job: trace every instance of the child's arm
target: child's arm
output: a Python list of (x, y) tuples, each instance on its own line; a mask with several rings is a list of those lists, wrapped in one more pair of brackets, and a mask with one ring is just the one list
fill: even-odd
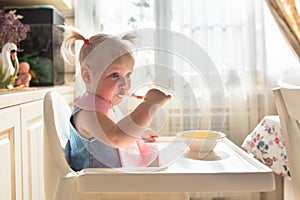
[(149, 125), (153, 115), (156, 113), (158, 107), (162, 105), (168, 101), (171, 97), (156, 89), (151, 89), (146, 95), (143, 102), (139, 105), (137, 107), (133, 112), (122, 119), (116, 124), (116, 123), (103, 113), (99, 112), (83, 111), (85, 110), (80, 111), (75, 119), (75, 125), (80, 133), (86, 136), (94, 137), (104, 143), (111, 146), (119, 147), (123, 147), (128, 145), (135, 141), (138, 136), (143, 133), (144, 129)]

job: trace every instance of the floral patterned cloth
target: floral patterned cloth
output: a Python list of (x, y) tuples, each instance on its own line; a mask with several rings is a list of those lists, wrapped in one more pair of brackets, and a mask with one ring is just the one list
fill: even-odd
[(259, 124), (255, 128), (245, 139), (241, 147), (253, 154), (259, 160), (263, 163), (271, 168), (276, 173), (281, 176), (290, 176), (290, 172), (288, 166), (288, 162), (282, 133), (279, 118), (278, 116), (265, 116)]

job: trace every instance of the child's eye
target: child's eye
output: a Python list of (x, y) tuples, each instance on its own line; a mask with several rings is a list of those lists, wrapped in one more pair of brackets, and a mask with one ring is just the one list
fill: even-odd
[(109, 75), (111, 76), (109, 77), (115, 78), (119, 78), (119, 74), (117, 73), (113, 73)]
[(126, 73), (126, 78), (130, 78), (132, 73), (131, 72), (127, 74)]

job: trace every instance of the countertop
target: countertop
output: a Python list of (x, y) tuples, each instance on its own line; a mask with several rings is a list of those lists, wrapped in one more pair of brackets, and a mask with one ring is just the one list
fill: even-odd
[(57, 91), (63, 95), (67, 96), (67, 98), (73, 98), (74, 88), (74, 86), (70, 85), (62, 85), (58, 86), (53, 86), (37, 87), (33, 87), (28, 90), (18, 91), (6, 91), (0, 92), (0, 109), (1, 109), (30, 102), (43, 99), (45, 94), (49, 91), (53, 91), (53, 90)]

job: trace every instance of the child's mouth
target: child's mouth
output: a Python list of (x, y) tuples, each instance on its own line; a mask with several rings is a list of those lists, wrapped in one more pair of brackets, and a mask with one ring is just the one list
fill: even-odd
[(145, 97), (144, 96), (140, 96), (133, 93), (134, 94), (130, 94), (128, 93), (126, 94), (117, 94), (116, 96), (121, 99), (125, 98), (123, 97), (128, 97), (137, 99), (141, 100)]
[(123, 99), (125, 95), (126, 94), (117, 94), (116, 96), (121, 99)]

